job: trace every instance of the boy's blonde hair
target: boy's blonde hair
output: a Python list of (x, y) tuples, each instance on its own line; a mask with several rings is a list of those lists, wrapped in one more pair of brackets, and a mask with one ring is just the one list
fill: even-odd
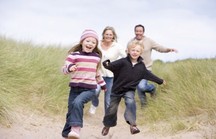
[(138, 45), (141, 47), (141, 55), (144, 51), (144, 47), (143, 43), (137, 42), (139, 41), (134, 40), (134, 41), (129, 42), (127, 46), (127, 53), (129, 53), (129, 50), (134, 47)]

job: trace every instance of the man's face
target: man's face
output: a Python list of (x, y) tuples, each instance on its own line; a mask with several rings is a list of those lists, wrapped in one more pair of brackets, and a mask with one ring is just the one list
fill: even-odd
[(135, 30), (135, 35), (137, 40), (141, 40), (144, 34), (143, 28), (141, 27), (136, 27)]

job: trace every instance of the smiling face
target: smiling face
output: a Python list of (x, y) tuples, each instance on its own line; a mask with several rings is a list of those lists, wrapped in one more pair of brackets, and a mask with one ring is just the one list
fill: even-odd
[(106, 42), (113, 42), (114, 36), (113, 32), (111, 31), (113, 30), (106, 30), (103, 35), (103, 40)]
[(139, 26), (135, 28), (135, 32), (136, 38), (137, 40), (141, 40), (144, 34), (144, 31), (142, 27)]
[(140, 45), (134, 45), (136, 46), (132, 46), (130, 50), (129, 48), (129, 53), (132, 59), (133, 60), (137, 60), (139, 56), (140, 56), (142, 52), (141, 47)]
[(96, 47), (98, 42), (97, 41), (94, 37), (88, 37), (84, 39), (82, 43), (82, 51), (88, 53), (92, 52), (95, 48)]
[(139, 57), (139, 55), (140, 57), (143, 52), (144, 48), (142, 44), (138, 43), (135, 43), (133, 42), (129, 44), (128, 47), (128, 52), (131, 58), (132, 63), (133, 62), (136, 62)]

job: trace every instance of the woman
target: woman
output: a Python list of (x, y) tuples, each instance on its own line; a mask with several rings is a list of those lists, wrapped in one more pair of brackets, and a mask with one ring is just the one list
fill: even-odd
[[(99, 48), (101, 50), (102, 54), (102, 61), (104, 61), (108, 59), (112, 62), (118, 59), (126, 56), (125, 48), (124, 48), (117, 43), (117, 35), (114, 28), (109, 26), (106, 26), (102, 33), (102, 39), (100, 43)], [(107, 90), (105, 91), (104, 98), (104, 105), (105, 113), (110, 104), (110, 98), (111, 90), (113, 83), (113, 73), (110, 71), (104, 68), (104, 66), (101, 66), (101, 72), (102, 76), (106, 83), (106, 86)], [(96, 90), (96, 92), (97, 92), (95, 96), (92, 100), (92, 104), (89, 111), (91, 114), (95, 114), (97, 108), (99, 104), (99, 99), (98, 99), (100, 91), (100, 85)]]

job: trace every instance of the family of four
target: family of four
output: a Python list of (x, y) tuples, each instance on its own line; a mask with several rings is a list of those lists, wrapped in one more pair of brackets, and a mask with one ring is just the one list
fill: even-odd
[(117, 35), (113, 27), (106, 27), (102, 33), (102, 40), (100, 41), (96, 32), (90, 29), (84, 30), (80, 38), (79, 44), (75, 45), (70, 49), (66, 58), (64, 66), (62, 68), (62, 73), (71, 75), (69, 84), (70, 90), (68, 100), (68, 111), (66, 117), (66, 122), (62, 132), (62, 137), (69, 139), (80, 139), (80, 131), (83, 126), (83, 113), (84, 105), (90, 101), (92, 102), (89, 113), (94, 114), (99, 103), (98, 97), (101, 90), (104, 90), (104, 108), (105, 114), (103, 120), (104, 127), (102, 130), (102, 135), (106, 136), (109, 132), (110, 127), (116, 126), (117, 122), (117, 112), (119, 104), (122, 98), (125, 100), (126, 109), (124, 115), (126, 121), (130, 126), (131, 135), (141, 132), (137, 127), (136, 120), (136, 111), (135, 92), (136, 88), (137, 90), (141, 104), (141, 108), (145, 106), (147, 101), (145, 92), (149, 92), (153, 97), (156, 93), (154, 85), (147, 82), (149, 80), (159, 84), (165, 84), (166, 82), (152, 73), (151, 69), (153, 62), (151, 58), (151, 53), (153, 49), (159, 52), (177, 52), (177, 50), (175, 49), (163, 47), (144, 35), (145, 29), (143, 25), (140, 24), (135, 26), (134, 30), (135, 32), (135, 37), (129, 41), (126, 50), (117, 43)]

